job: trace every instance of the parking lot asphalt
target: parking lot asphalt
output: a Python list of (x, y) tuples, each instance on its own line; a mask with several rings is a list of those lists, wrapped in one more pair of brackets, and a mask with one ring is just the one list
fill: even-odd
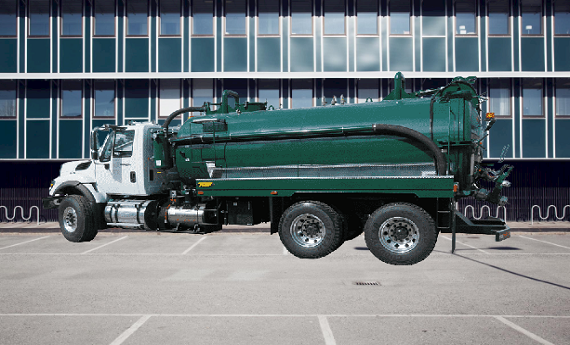
[(369, 253), (362, 236), (345, 243), (331, 255), (317, 260), (298, 259), (286, 252), (277, 235), (263, 234), (263, 226), (256, 231), (222, 232), (203, 235), (114, 231), (102, 232), (90, 243), (70, 243), (57, 232), (0, 233), (0, 344), (327, 344), (570, 344), (570, 233), (516, 233), (507, 241), (495, 242), (491, 236), (459, 235), (456, 253), (451, 255), (451, 235), (441, 233), (434, 251), (424, 262), (411, 266), (393, 266), (382, 263)]

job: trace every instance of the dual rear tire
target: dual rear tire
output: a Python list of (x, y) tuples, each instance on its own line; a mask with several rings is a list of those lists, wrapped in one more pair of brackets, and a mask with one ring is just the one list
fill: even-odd
[[(401, 202), (384, 205), (371, 214), (364, 226), (365, 239), (368, 247), (372, 254), (385, 263), (396, 265), (412, 265), (425, 259), (432, 251), (437, 240), (437, 231), (432, 217), (423, 209), (413, 204)], [(288, 251), (297, 257), (314, 259), (326, 256), (341, 246), (344, 241), (360, 232), (351, 227), (345, 216), (334, 208), (324, 203), (317, 201), (303, 201), (294, 204), (284, 211), (279, 224), (279, 233), (281, 241)]]

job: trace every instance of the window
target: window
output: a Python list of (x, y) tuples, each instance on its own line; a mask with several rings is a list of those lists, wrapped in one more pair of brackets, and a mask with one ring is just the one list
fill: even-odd
[(259, 80), (258, 96), (259, 102), (263, 102), (267, 101), (267, 107), (272, 106), (276, 109), (279, 109), (281, 104), (280, 101), (280, 88), (278, 80)]
[(115, 90), (114, 81), (96, 80), (94, 83), (94, 94), (95, 102), (94, 117), (115, 117)]
[(411, 7), (409, 1), (394, 1), (389, 3), (390, 17), (390, 34), (394, 34), (399, 35), (399, 34), (408, 35), (410, 34), (410, 21)]
[(180, 84), (180, 80), (175, 80), (164, 79), (160, 80), (159, 107), (159, 116), (168, 116), (175, 111), (181, 108), (181, 99)]
[(292, 82), (292, 91), (291, 108), (300, 108), (313, 107), (313, 80), (294, 79)]
[(456, 28), (456, 35), (468, 35), (477, 33), (476, 28), (476, 6), (474, 0), (457, 0), (455, 4)]
[(192, 31), (194, 35), (213, 35), (213, 1), (203, 0), (194, 0), (192, 3), (193, 14), (193, 18)]
[(312, 35), (312, 1), (300, 0), (291, 0), (291, 34), (296, 35)]
[[(193, 79), (192, 106), (198, 107), (202, 106), (206, 102), (213, 102), (213, 83), (212, 79)], [(192, 115), (197, 115), (200, 113), (195, 113)]]
[(17, 0), (0, 0), (0, 36), (16, 36), (17, 32)]
[(71, 0), (61, 0), (61, 36), (82, 36), (82, 2)]
[(0, 80), (0, 118), (16, 118), (16, 82), (12, 81), (4, 80)]
[(78, 80), (62, 80), (61, 85), (61, 117), (63, 118), (82, 117), (82, 82)]
[(369, 102), (371, 98), (375, 103), (379, 98), (379, 84), (377, 79), (362, 79), (358, 81), (358, 95), (357, 99), (358, 103), (364, 103), (368, 100)]
[(181, 5), (180, 0), (160, 0), (160, 35), (171, 35), (175, 36), (180, 35), (181, 17)]
[(127, 35), (134, 36), (146, 36), (148, 31), (148, 0), (127, 0)]
[(522, 116), (543, 116), (543, 98), (542, 81), (539, 79), (525, 79), (523, 82), (523, 88), (522, 92), (523, 100), (523, 109)]
[(115, 36), (115, 0), (94, 0), (94, 32), (95, 36)]
[(258, 0), (258, 35), (278, 35), (280, 30), (279, 29), (279, 1), (271, 0)]
[(556, 81), (556, 95), (555, 93), (556, 101), (556, 115), (561, 116), (566, 116), (570, 115), (570, 79), (560, 79)]
[(500, 79), (490, 80), (489, 91), (489, 112), (493, 112), (498, 117), (511, 117), (511, 85), (509, 80)]
[(324, 4), (324, 35), (345, 35), (345, 4), (344, 0), (327, 0)]
[(245, 0), (226, 0), (225, 3), (226, 18), (225, 19), (225, 33), (228, 35), (246, 35), (246, 11)]
[(49, 18), (50, 18), (49, 14), (50, 4), (49, 0), (29, 0), (29, 36), (49, 36)]
[(127, 130), (125, 131), (121, 130), (117, 130), (115, 134), (114, 146), (113, 153), (113, 158), (127, 158), (132, 156), (134, 138), (135, 134), (135, 130)]
[(489, 35), (509, 35), (509, 0), (502, 0), (500, 1), (492, 1), (488, 2), (488, 25)]
[(557, 35), (570, 35), (570, 2), (566, 1), (558, 0), (554, 3), (554, 7), (555, 19), (554, 17), (555, 33)]
[(538, 35), (542, 34), (542, 0), (522, 0), (522, 35)]
[(357, 3), (357, 34), (362, 35), (376, 35), (378, 32), (378, 2), (374, 1), (374, 2), (359, 0)]

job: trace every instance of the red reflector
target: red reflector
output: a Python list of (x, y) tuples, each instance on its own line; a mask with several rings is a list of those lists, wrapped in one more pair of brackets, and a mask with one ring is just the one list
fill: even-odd
[(202, 195), (205, 193), (202, 191), (198, 191), (197, 193), (198, 195)]
[(277, 191), (273, 191), (269, 194), (274, 195), (278, 195), (278, 192)]

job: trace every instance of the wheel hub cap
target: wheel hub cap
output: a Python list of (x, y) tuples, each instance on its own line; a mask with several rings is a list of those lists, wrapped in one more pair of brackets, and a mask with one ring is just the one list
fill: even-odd
[(66, 231), (70, 232), (74, 232), (77, 228), (77, 215), (75, 209), (71, 207), (68, 207), (64, 210), (63, 215), (63, 225)]
[(325, 225), (319, 218), (311, 214), (303, 214), (296, 217), (293, 221), (290, 228), (290, 233), (294, 241), (302, 247), (316, 247), (322, 242), (325, 236)]
[(408, 252), (417, 246), (420, 236), (418, 227), (412, 220), (401, 217), (392, 217), (387, 220), (380, 226), (379, 233), (380, 242), (384, 248), (388, 249), (391, 252), (400, 254)]

